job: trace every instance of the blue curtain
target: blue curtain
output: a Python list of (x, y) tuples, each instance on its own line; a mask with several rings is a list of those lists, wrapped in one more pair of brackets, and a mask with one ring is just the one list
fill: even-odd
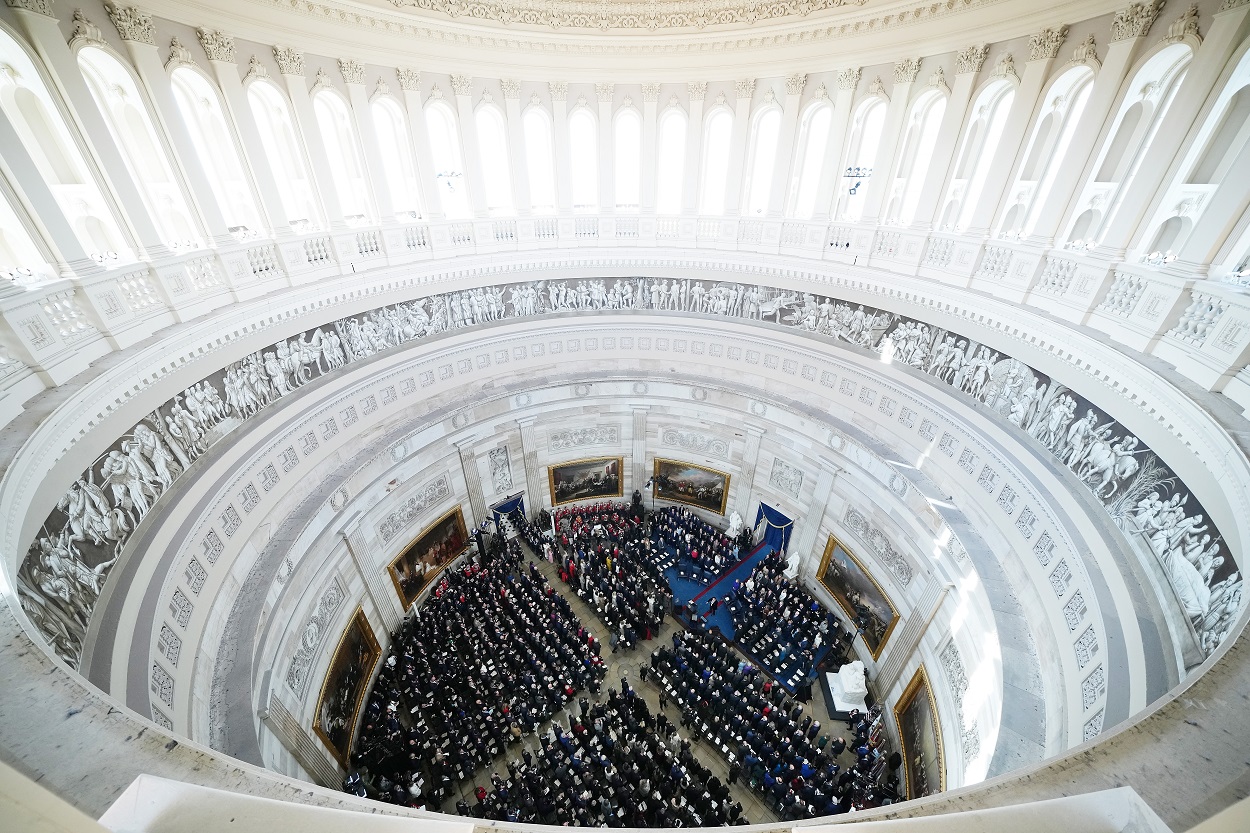
[(770, 506), (761, 502), (759, 506), (755, 523), (755, 527), (758, 532), (762, 521), (764, 525), (761, 541), (768, 544), (776, 551), (785, 551), (788, 546), (793, 529), (794, 521)]
[(493, 517), (497, 524), (504, 517), (519, 509), (524, 516), (525, 510), (523, 499), (523, 493), (517, 493), (492, 507), (491, 510)]

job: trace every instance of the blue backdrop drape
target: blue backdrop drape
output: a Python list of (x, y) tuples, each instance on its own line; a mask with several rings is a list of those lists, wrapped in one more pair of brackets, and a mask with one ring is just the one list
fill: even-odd
[(525, 510), (523, 499), (523, 493), (518, 493), (507, 498), (503, 501), (491, 507), (492, 516), (498, 525), (500, 519), (519, 509), (524, 516)]
[(761, 502), (757, 514), (755, 525), (758, 534), (762, 521), (764, 525), (760, 541), (768, 544), (778, 551), (786, 551), (793, 529), (794, 521), (770, 506)]

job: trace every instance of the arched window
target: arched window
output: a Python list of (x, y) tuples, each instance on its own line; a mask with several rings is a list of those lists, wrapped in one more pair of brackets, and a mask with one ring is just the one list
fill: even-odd
[(832, 108), (826, 100), (810, 106), (805, 113), (800, 126), (796, 157), (801, 162), (795, 166), (789, 190), (789, 215), (804, 219), (811, 218), (815, 211), (815, 204), (819, 183), (824, 171), (826, 161), (824, 156), (832, 118)]
[(197, 156), (207, 176), (219, 209), (231, 230), (238, 232), (259, 232), (262, 226), (252, 188), (244, 169), (235, 139), (227, 122), (217, 92), (211, 83), (196, 70), (180, 66), (171, 74), (171, 83), (180, 115), (193, 141)]
[(1093, 71), (1081, 65), (1063, 73), (1043, 96), (1043, 108), (1026, 145), (1025, 158), (1011, 191), (1018, 201), (1009, 208), (1000, 229), (1002, 233), (1012, 236), (1026, 235), (1031, 231), (1037, 218), (1037, 213), (1045, 202), (1057, 175), (1064, 165), (1065, 156), (1092, 89)]
[(302, 231), (321, 225), (321, 216), (308, 173), (309, 169), (302, 145), (297, 138), (286, 99), (276, 86), (269, 81), (255, 80), (248, 88), (248, 100), (258, 126), (267, 161), (280, 194), (286, 219), (294, 229)]
[(514, 211), (509, 152), (505, 121), (500, 111), (492, 105), (482, 105), (475, 111), (475, 121), (488, 209), (492, 214), (509, 214)]
[(703, 143), (701, 183), (699, 210), (702, 214), (719, 215), (724, 213), (725, 184), (728, 173), (733, 123), (733, 113), (724, 106), (716, 108), (709, 114), (704, 131)]
[[(1168, 111), (1192, 58), (1192, 49), (1185, 42), (1167, 46), (1148, 58), (1125, 87), (1127, 93), (1120, 102), (1105, 141), (1094, 159), (1094, 176), (1085, 182), (1073, 207), (1072, 223), (1063, 239), (1069, 242), (1080, 240), (1087, 244), (1097, 243), (1118, 212), (1122, 200)], [(1094, 217), (1080, 234), (1079, 219)]]
[(684, 111), (677, 107), (668, 107), (660, 118), (658, 134), (657, 165), (657, 212), (663, 214), (680, 214), (682, 207), (686, 145), (687, 121)]
[(599, 165), (598, 160), (597, 127), (595, 119), (587, 107), (579, 107), (569, 116), (568, 125), (570, 144), (570, 163), (572, 179), (572, 198), (574, 210), (591, 211), (597, 209)]
[(977, 205), (1015, 94), (1015, 87), (1005, 79), (998, 79), (986, 85), (972, 106), (972, 119), (965, 131), (956, 159), (956, 175), (947, 192), (947, 206), (943, 216), (944, 225), (952, 225), (964, 229)]
[(78, 61), (93, 96), (109, 127), (113, 139), (122, 153), (164, 241), (173, 248), (195, 248), (202, 245), (201, 233), (192, 223), (192, 215), (159, 140), (145, 103), (130, 73), (115, 58), (97, 47), (86, 47), (79, 52)]
[(856, 220), (862, 215), (868, 180), (872, 176), (885, 119), (886, 103), (884, 99), (874, 96), (861, 104), (855, 114), (852, 124), (852, 131), (846, 154), (846, 163), (843, 170), (842, 185), (839, 192), (837, 216), (841, 219)]
[(546, 112), (536, 105), (527, 109), (523, 118), (527, 164), (529, 176), (531, 202), (534, 212), (553, 213), (557, 206), (557, 194), (554, 164), (554, 151), (552, 123)]
[(312, 95), (313, 108), (330, 163), (332, 176), (342, 212), (346, 219), (362, 222), (374, 216), (365, 167), (351, 113), (345, 101), (336, 91), (324, 89)]
[[(79, 243), (88, 254), (107, 265), (116, 262), (131, 262), (133, 257), (88, 164), (58, 110), (34, 62), (21, 46), (4, 31), (0, 29), (0, 58), (6, 69), (0, 73), (0, 104), (65, 216), (78, 232)], [(87, 233), (86, 219), (92, 220), (92, 233)]]
[(44, 257), (36, 246), (27, 229), (15, 213), (8, 199), (4, 196), (0, 196), (0, 277), (6, 277), (20, 285), (36, 282), (39, 278), (49, 278), (54, 277), (48, 268)]
[(928, 171), (938, 133), (945, 110), (947, 98), (939, 90), (931, 89), (921, 94), (913, 104), (904, 136), (903, 151), (900, 155), (886, 215), (887, 222), (909, 224), (913, 220), (921, 189)]
[(400, 107), (394, 100), (381, 94), (371, 102), (370, 108), (392, 207), (398, 217), (407, 218), (421, 216), (419, 181), (405, 116)]
[(762, 216), (768, 208), (782, 114), (778, 107), (771, 106), (756, 116), (751, 136), (747, 161), (747, 178), (743, 190), (746, 197), (745, 214), (749, 216)]
[(426, 106), (425, 114), (435, 175), (439, 185), (445, 215), (450, 219), (463, 219), (472, 215), (464, 175), (457, 128), (454, 115), (449, 107), (441, 101), (433, 101)]
[(636, 211), (640, 203), (641, 161), (641, 140), (642, 122), (637, 110), (629, 106), (621, 109), (614, 119), (614, 152), (615, 196), (617, 207)]

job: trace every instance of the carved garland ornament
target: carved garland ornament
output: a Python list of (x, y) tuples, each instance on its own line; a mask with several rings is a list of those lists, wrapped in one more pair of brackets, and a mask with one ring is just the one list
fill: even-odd
[(729, 458), (729, 445), (726, 440), (712, 435), (682, 429), (674, 427), (665, 427), (660, 432), (661, 443), (666, 446), (679, 448), (696, 453), (725, 459)]
[(619, 427), (615, 426), (594, 426), (555, 432), (550, 435), (549, 444), (552, 452), (593, 445), (613, 445), (618, 443), (620, 434)]
[(784, 17), (802, 16), (847, 5), (863, 5), (867, 0), (785, 0), (767, 4), (743, 0), (671, 0), (663, 4), (644, 2), (585, 3), (576, 0), (389, 0), (395, 7), (443, 13), (451, 17), (465, 17), (556, 28), (619, 29), (703, 28), (716, 25), (757, 22)]
[(443, 475), (435, 481), (425, 486), (419, 493), (407, 499), (402, 506), (387, 515), (378, 526), (379, 537), (387, 543), (412, 522), (415, 518), (435, 504), (435, 502), (451, 494), (447, 476)]
[(866, 516), (852, 507), (848, 507), (844, 517), (845, 526), (862, 541), (869, 546), (872, 551), (890, 572), (900, 586), (907, 587), (914, 577), (914, 571), (911, 565), (902, 554), (898, 552), (883, 532), (872, 525)]

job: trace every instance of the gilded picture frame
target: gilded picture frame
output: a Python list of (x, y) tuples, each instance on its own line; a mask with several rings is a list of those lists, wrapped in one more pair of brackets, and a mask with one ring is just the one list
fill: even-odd
[(728, 473), (687, 462), (656, 457), (653, 466), (653, 498), (682, 503), (698, 507), (724, 516), (731, 477)]
[(388, 565), (388, 573), (405, 609), (409, 609), (445, 568), (471, 545), (461, 508), (458, 504), (426, 528)]
[(582, 459), (551, 464), (548, 468), (550, 497), (552, 506), (593, 499), (619, 497), (623, 496), (623, 456), (608, 456)]
[(935, 697), (925, 666), (921, 663), (893, 709), (893, 713), (900, 743), (905, 777), (905, 797), (910, 800), (946, 791), (946, 771), (940, 718)]
[(859, 559), (834, 536), (830, 535), (823, 555), (818, 574), (821, 585), (832, 595), (847, 616), (854, 622), (860, 615), (857, 605), (867, 611), (869, 623), (861, 634), (873, 659), (878, 660), (900, 618), (897, 609), (883, 589)]
[(337, 643), (317, 701), (313, 725), (314, 731), (341, 766), (347, 768), (362, 703), (368, 691), (374, 669), (380, 658), (380, 647), (362, 607), (357, 607)]

